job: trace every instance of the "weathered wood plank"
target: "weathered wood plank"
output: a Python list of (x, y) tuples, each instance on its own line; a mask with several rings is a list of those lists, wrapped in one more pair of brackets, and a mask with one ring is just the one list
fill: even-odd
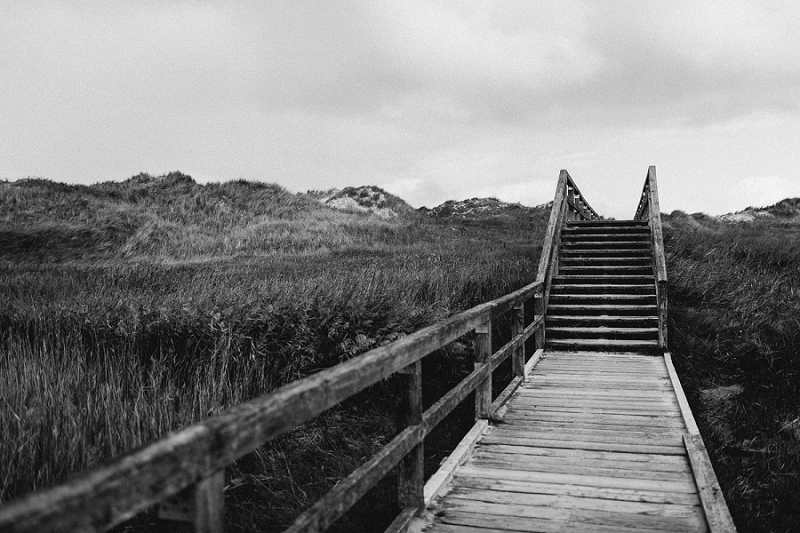
[(562, 461), (615, 461), (623, 467), (638, 468), (641, 463), (646, 463), (650, 465), (658, 465), (663, 464), (664, 468), (675, 469), (689, 469), (688, 457), (677, 455), (666, 455), (586, 450), (523, 446), (515, 445), (487, 445), (479, 443), (473, 453), (478, 454), (485, 450), (495, 454), (506, 453), (518, 456), (520, 461), (527, 460), (533, 460), (550, 459)]
[(572, 439), (570, 440), (552, 440), (543, 438), (513, 437), (487, 435), (482, 441), (488, 444), (496, 444), (519, 445), (539, 447), (545, 447), (579, 449), (602, 451), (610, 451), (640, 453), (683, 455), (685, 452), (683, 446), (670, 446), (639, 444), (605, 443), (580, 441)]
[(703, 442), (700, 435), (684, 435), (685, 444), (702, 504), (709, 527), (711, 533), (735, 533), (736, 529), (715, 474)]
[(525, 494), (563, 495), (569, 496), (610, 500), (647, 502), (671, 505), (701, 505), (700, 500), (697, 494), (693, 492), (669, 492), (657, 490), (648, 490), (606, 487), (575, 484), (551, 483), (533, 480), (524, 480), (494, 479), (487, 477), (472, 477), (461, 472), (454, 482), (454, 487), (479, 490), (514, 492)]
[(470, 431), (466, 434), (433, 476), (429, 479), (424, 488), (424, 501), (427, 506), (438, 496), (452, 478), (457, 468), (469, 458), (472, 451), (478, 440), (486, 430), (488, 426), (488, 421), (484, 420), (479, 420), (473, 426)]
[[(424, 442), (419, 442), (400, 463), (398, 467), (398, 502), (401, 508), (416, 508), (421, 511), (424, 507), (424, 497), (423, 493), (424, 481)], [(401, 431), (407, 427), (420, 425), (422, 421), (422, 370), (421, 361), (416, 361), (396, 377), (400, 381), (402, 398), (398, 416), (398, 425)]]
[[(492, 353), (492, 326), (491, 319), (476, 328), (476, 333), (474, 363), (476, 369), (482, 365), (488, 364)], [(475, 419), (488, 419), (491, 413), (492, 389), (492, 380), (490, 374), (475, 388)]]
[[(512, 338), (520, 335), (524, 332), (525, 326), (525, 302), (521, 302), (514, 307), (512, 311), (512, 317), (511, 332)], [(525, 377), (524, 367), (525, 359), (525, 344), (523, 343), (513, 351), (512, 362), (512, 371), (514, 376), (521, 377), (523, 381)]]
[(572, 509), (593, 510), (667, 517), (697, 517), (699, 504), (695, 505), (681, 504), (665, 505), (658, 503), (612, 500), (594, 497), (579, 497), (567, 495), (535, 494), (527, 494), (510, 491), (488, 490), (478, 490), (460, 487), (451, 491), (448, 495), (448, 499), (462, 500), (466, 502), (473, 501), (500, 504), (522, 505), (533, 508), (538, 507), (546, 507), (550, 509)]
[[(624, 479), (649, 480), (656, 479), (660, 481), (671, 481), (693, 483), (692, 473), (688, 471), (649, 471), (645, 469), (624, 469), (613, 466), (584, 466), (579, 469), (582, 475)], [(495, 460), (482, 456), (479, 461), (475, 461), (476, 467), (537, 473), (556, 473), (570, 475), (576, 473), (576, 468), (569, 464), (547, 462), (519, 463), (509, 459)]]
[(681, 434), (672, 430), (659, 428), (653, 428), (606, 426), (599, 425), (590, 427), (568, 426), (543, 422), (532, 427), (518, 428), (505, 428), (493, 434), (499, 437), (506, 436), (521, 438), (528, 437), (551, 436), (556, 434), (563, 435), (569, 435), (586, 439), (593, 438), (607, 442), (615, 442), (611, 438), (621, 442), (631, 442), (635, 439), (665, 439), (679, 444), (681, 438)]
[(664, 357), (664, 361), (669, 373), (672, 386), (673, 386), (675, 398), (679, 405), (681, 415), (682, 415), (687, 431), (693, 435), (700, 435), (699, 431), (681, 384), (674, 367), (671, 358), (670, 352), (665, 352)]
[(521, 505), (492, 503), (453, 499), (442, 504), (444, 522), (455, 522), (460, 513), (468, 513), (504, 521), (513, 518), (519, 520), (548, 520), (566, 525), (581, 524), (622, 528), (682, 532), (705, 532), (706, 528), (701, 509), (694, 507), (691, 516), (654, 516), (646, 514), (582, 509), (568, 509), (541, 507), (529, 507)]
[(519, 471), (493, 468), (484, 468), (470, 464), (466, 464), (457, 472), (457, 477), (464, 476), (503, 480), (510, 480), (524, 482), (552, 483), (568, 485), (581, 485), (608, 488), (662, 492), (697, 493), (694, 484), (686, 481), (664, 481), (649, 479), (626, 479), (603, 476), (593, 476), (573, 474)]
[(419, 510), (417, 507), (407, 507), (402, 509), (400, 513), (385, 531), (384, 533), (405, 533), (409, 528), (413, 520), (417, 517)]
[(323, 531), (329, 527), (406, 456), (414, 446), (422, 442), (424, 434), (421, 426), (414, 426), (405, 429), (370, 459), (337, 484), (325, 495), (298, 517), (293, 524), (283, 533), (315, 533)]

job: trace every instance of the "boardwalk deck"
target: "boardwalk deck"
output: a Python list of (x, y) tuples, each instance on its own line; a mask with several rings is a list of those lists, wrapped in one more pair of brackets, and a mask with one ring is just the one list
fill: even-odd
[(447, 489), (430, 507), (424, 531), (434, 533), (484, 533), (488, 531), (535, 532), (708, 531), (708, 526), (683, 437), (687, 429), (664, 356), (589, 352), (548, 352), (510, 401), (502, 422), (490, 427), (479, 440), (469, 459), (457, 470)]

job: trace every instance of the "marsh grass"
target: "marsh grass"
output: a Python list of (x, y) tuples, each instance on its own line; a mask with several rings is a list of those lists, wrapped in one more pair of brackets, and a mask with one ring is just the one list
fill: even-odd
[[(141, 175), (122, 185), (64, 186), (38, 180), (0, 187), (7, 217), (0, 224), (0, 435), (0, 503), (55, 483), (179, 428), (409, 333), (452, 314), (520, 287), (533, 279), (546, 212), (483, 224), (441, 221), (415, 215), (386, 221), (370, 216), (335, 212), (274, 186), (241, 183), (200, 186), (181, 174), (158, 179)], [(390, 379), (241, 459), (227, 473), (227, 526), (234, 530), (278, 531), (392, 437), (397, 396)], [(469, 336), (425, 359), (425, 403), (431, 403), (472, 367)], [(394, 513), (394, 482), (391, 476), (336, 526), (340, 531), (383, 529)], [(469, 405), (431, 437), (429, 472), (471, 420)], [(128, 526), (144, 530), (155, 524), (147, 512)], [(498, 320), (497, 331), (507, 336), (508, 325)]]
[(800, 523), (800, 348), (800, 225), (793, 221), (778, 220), (740, 224), (721, 223), (709, 218), (676, 212), (665, 218), (665, 242), (670, 280), (670, 341), (676, 365), (698, 421), (739, 532), (796, 532)]

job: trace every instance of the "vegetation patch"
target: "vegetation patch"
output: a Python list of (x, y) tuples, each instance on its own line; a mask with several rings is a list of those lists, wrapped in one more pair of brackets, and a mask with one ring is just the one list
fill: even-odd
[[(160, 176), (138, 175), (122, 183), (74, 186), (34, 180), (0, 184), (0, 235), (5, 235), (0, 252), (0, 425), (1, 503), (49, 485), (181, 427), (402, 336), (458, 312), (521, 287), (533, 280), (547, 214), (543, 209), (488, 225), (402, 214), (388, 219), (369, 213), (333, 211), (309, 195), (294, 195), (275, 185), (240, 182), (200, 185), (181, 173)], [(233, 530), (278, 531), (395, 435), (396, 390), (389, 379), (243, 458), (226, 473), (226, 526)], [(473, 366), (469, 336), (424, 359), (425, 402), (428, 406)], [(391, 475), (336, 526), (340, 530), (383, 530), (395, 513), (394, 479)], [(426, 441), (431, 472), (473, 420), (470, 404)], [(144, 513), (132, 525), (147, 526), (154, 516)], [(500, 321), (494, 326), (507, 335), (508, 324)]]
[(796, 431), (800, 414), (800, 225), (788, 210), (797, 204), (786, 201), (760, 211), (777, 214), (752, 218), (750, 222), (732, 222), (678, 212), (664, 217), (664, 234), (670, 285), (670, 344), (678, 370), (707, 445), (713, 464), (739, 531), (794, 531), (800, 521), (800, 434)]

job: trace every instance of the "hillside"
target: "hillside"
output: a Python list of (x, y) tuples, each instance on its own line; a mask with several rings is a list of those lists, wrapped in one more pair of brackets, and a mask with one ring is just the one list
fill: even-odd
[(727, 222), (751, 222), (757, 220), (794, 221), (800, 222), (800, 198), (787, 198), (773, 205), (765, 207), (748, 207), (744, 210), (719, 216), (718, 219)]
[[(89, 186), (61, 184), (41, 179), (0, 182), (0, 251), (5, 258), (45, 261), (149, 257), (167, 259), (191, 259), (338, 249), (356, 244), (358, 231), (384, 234), (390, 245), (417, 212), (401, 200), (375, 188), (350, 188), (338, 191), (324, 202), (312, 195), (292, 193), (277, 185), (242, 180), (223, 183), (199, 184), (180, 171), (161, 176), (140, 174), (122, 182), (107, 182)], [(371, 207), (363, 207), (371, 200)]]
[(310, 197), (314, 198), (327, 207), (351, 213), (370, 214), (387, 219), (405, 216), (417, 216), (417, 211), (402, 199), (387, 192), (377, 186), (360, 186), (358, 187), (347, 187), (343, 189), (332, 189), (325, 191), (312, 190), (305, 193)]

